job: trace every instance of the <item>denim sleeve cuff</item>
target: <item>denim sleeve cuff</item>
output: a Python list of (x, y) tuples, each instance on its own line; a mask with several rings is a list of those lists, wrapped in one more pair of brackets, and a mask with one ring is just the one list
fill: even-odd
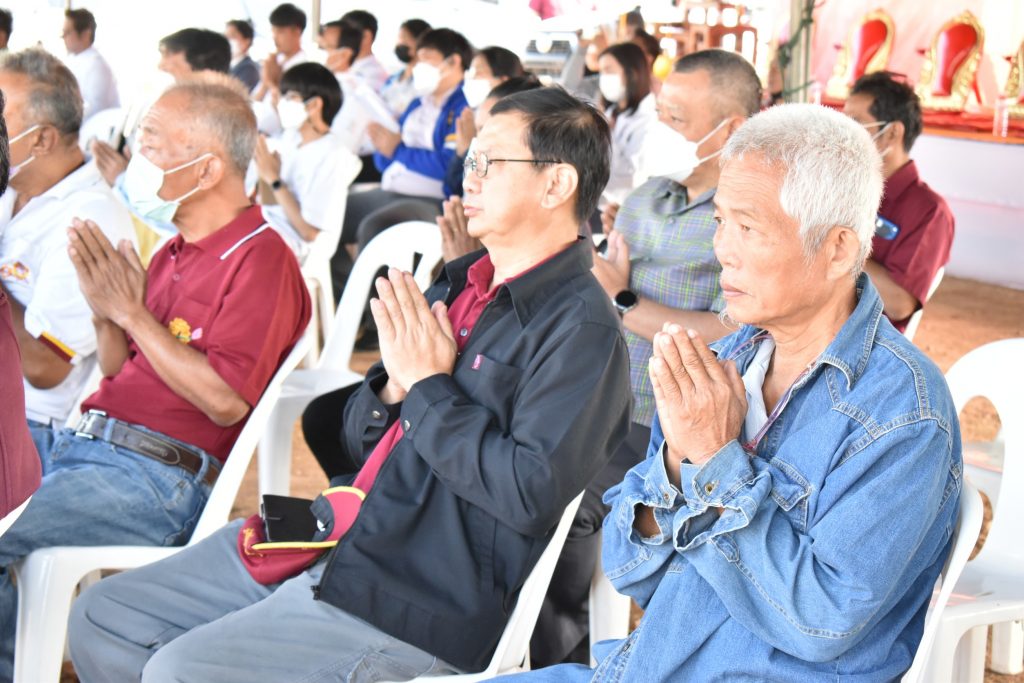
[(750, 457), (735, 440), (727, 444), (702, 466), (684, 464), (680, 470), (686, 492), (686, 503), (675, 516), (673, 523), (673, 539), (678, 550), (685, 552), (721, 535), (741, 529), (749, 524), (761, 502), (770, 490), (770, 481), (767, 472), (756, 473), (750, 462)]
[[(683, 502), (682, 495), (669, 481), (664, 461), (664, 453), (665, 447), (664, 442), (655, 454), (629, 472), (624, 479), (619, 497), (622, 502), (620, 510), (619, 521), (621, 530), (633, 545), (661, 545), (671, 539), (672, 518)], [(656, 535), (644, 537), (635, 528), (637, 506), (644, 506), (652, 509), (655, 521), (659, 530)]]

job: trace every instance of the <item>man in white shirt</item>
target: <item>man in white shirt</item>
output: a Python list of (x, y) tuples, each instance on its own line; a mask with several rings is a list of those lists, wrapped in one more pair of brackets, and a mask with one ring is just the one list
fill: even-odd
[(96, 23), (93, 14), (86, 9), (70, 9), (65, 12), (65, 17), (62, 35), (68, 54), (65, 62), (76, 78), (83, 101), (84, 107), (83, 120), (86, 120), (97, 112), (120, 106), (120, 102), (115, 79), (109, 65), (94, 46)]
[(301, 48), (301, 39), (306, 26), (306, 13), (291, 3), (284, 3), (275, 8), (269, 17), (275, 50), (262, 62), (261, 81), (253, 93), (253, 99), (261, 101), (268, 100), (270, 93), (278, 88), (282, 74), (291, 67), (310, 60)]
[(82, 99), (72, 73), (55, 57), (40, 49), (5, 55), (0, 62), (0, 87), (7, 99), (6, 120), (12, 134), (10, 138), (11, 177), (9, 190), (0, 200), (0, 285), (10, 297), (14, 328), (21, 352), (27, 416), (34, 440), (39, 448), (53, 438), (53, 427), (62, 427), (93, 367), (96, 341), (91, 311), (80, 290), (77, 275), (67, 253), (67, 230), (74, 218), (95, 220), (113, 243), (135, 240), (129, 213), (114, 197), (94, 165), (86, 164), (77, 139), (82, 117)]

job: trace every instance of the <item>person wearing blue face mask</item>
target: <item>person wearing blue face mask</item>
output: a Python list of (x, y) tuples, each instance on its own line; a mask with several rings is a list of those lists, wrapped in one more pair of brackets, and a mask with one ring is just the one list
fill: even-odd
[[(0, 540), (0, 567), (6, 568), (38, 548), (71, 545), (175, 545), (188, 539), (226, 459), (250, 412), (283, 359), (303, 333), (311, 315), (310, 300), (295, 258), (244, 193), (244, 178), (256, 137), (256, 121), (246, 93), (228, 75), (206, 74), (171, 87), (153, 105), (139, 126), (139, 147), (129, 163), (124, 184), (127, 199), (138, 214), (174, 224), (177, 232), (144, 268), (128, 239), (109, 240), (94, 220), (57, 224), (67, 243), (60, 245), (78, 277), (60, 292), (65, 299), (80, 291), (97, 341), (97, 358), (104, 378), (97, 390), (82, 403), (83, 416), (73, 429), (64, 428), (39, 448), (44, 480), (21, 515)], [(11, 679), (17, 596), (6, 569), (0, 571), (0, 681)], [(26, 176), (43, 162), (41, 157), (18, 176)]]
[(0, 201), (0, 286), (10, 297), (14, 326), (21, 350), (27, 418), (38, 446), (44, 449), (54, 437), (54, 427), (63, 426), (94, 365), (97, 342), (90, 308), (78, 289), (75, 271), (67, 253), (67, 228), (76, 217), (100, 222), (110, 240), (134, 239), (130, 216), (113, 195), (94, 165), (86, 164), (77, 140), (83, 114), (82, 98), (73, 74), (50, 54), (37, 49), (6, 55), (0, 63), (0, 87), (8, 98), (7, 123), (13, 133), (9, 145), (11, 169), (10, 189)]

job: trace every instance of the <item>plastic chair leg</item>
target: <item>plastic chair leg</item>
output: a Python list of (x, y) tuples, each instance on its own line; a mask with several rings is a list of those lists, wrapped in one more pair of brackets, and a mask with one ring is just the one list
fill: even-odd
[(953, 666), (951, 672), (952, 676), (950, 680), (959, 683), (983, 683), (984, 677), (986, 650), (988, 631), (987, 624), (970, 628), (962, 637), (955, 650)]
[(259, 494), (290, 495), (290, 488), (294, 423), (301, 413), (302, 408), (282, 398), (271, 413), (259, 443), (258, 454)]
[(19, 598), (17, 622), (15, 681), (26, 683), (55, 683), (59, 680), (65, 645), (70, 606), (80, 575), (73, 567), (48, 557), (40, 558), (29, 555), (18, 570), (18, 590)]
[(1014, 675), (1024, 673), (1024, 622), (1016, 621), (992, 625), (992, 647), (990, 668), (997, 673)]

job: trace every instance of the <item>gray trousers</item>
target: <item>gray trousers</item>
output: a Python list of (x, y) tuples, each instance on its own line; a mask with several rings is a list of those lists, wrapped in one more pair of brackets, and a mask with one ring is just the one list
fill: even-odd
[(409, 680), (418, 676), (458, 673), (455, 668), (425, 652), (388, 635), (338, 608), (313, 599), (310, 587), (319, 583), (323, 560), (295, 578), (270, 587), (254, 582), (237, 556), (236, 539), (241, 521), (236, 521), (200, 543), (157, 563), (101, 580), (74, 602), (69, 628), (69, 642), (75, 670), (83, 683), (132, 681), (246, 683), (259, 680), (281, 682)]

